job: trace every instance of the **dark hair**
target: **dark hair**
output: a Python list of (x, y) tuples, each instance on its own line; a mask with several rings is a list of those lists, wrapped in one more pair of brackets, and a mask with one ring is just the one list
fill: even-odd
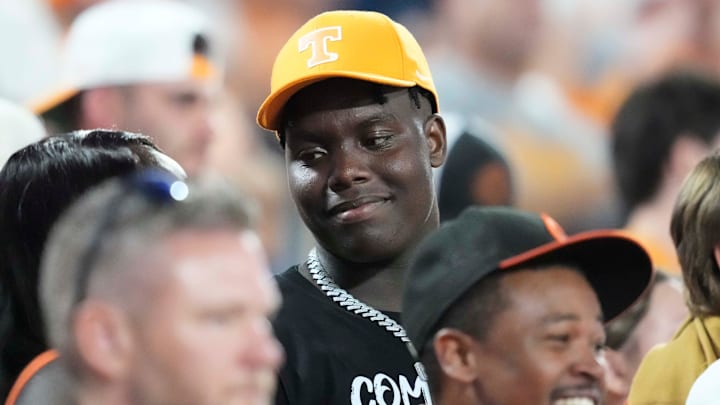
[[(496, 316), (508, 307), (508, 303), (500, 281), (505, 272), (496, 272), (482, 279), (465, 292), (458, 300), (453, 303), (439, 320), (432, 330), (429, 336), (433, 337), (441, 328), (453, 328), (468, 334), (481, 341), (485, 338), (493, 323)], [(434, 397), (439, 397), (441, 390), (440, 377), (442, 373), (433, 346), (434, 338), (430, 338), (421, 350), (421, 360), (426, 370), (431, 391)]]
[(63, 211), (86, 190), (108, 178), (133, 172), (140, 168), (158, 166), (156, 154), (158, 150), (148, 138), (142, 135), (119, 131), (95, 130), (91, 131), (79, 131), (53, 136), (29, 145), (13, 154), (0, 172), (0, 291), (0, 373), (3, 379), (0, 383), (0, 397), (5, 397), (10, 386), (24, 366), (35, 356), (47, 349), (38, 297), (38, 277), (41, 254), (50, 228)]
[[(494, 165), (499, 167), (507, 173), (508, 189), (512, 190), (512, 182), (510, 174), (510, 169), (505, 158), (493, 147), (479, 137), (466, 131), (457, 140), (450, 149), (441, 173), (438, 194), (438, 201), (440, 213), (440, 218), (442, 222), (455, 218), (466, 208), (471, 205), (486, 205), (494, 202), (488, 201), (477, 201), (472, 189), (474, 181), (481, 171)], [(503, 190), (494, 190), (500, 194)]]
[[(430, 103), (432, 113), (436, 113), (438, 110), (434, 95), (429, 91), (416, 85), (416, 86), (408, 88), (408, 93), (411, 100), (417, 109), (421, 108), (420, 96), (424, 98)], [(393, 88), (395, 87), (376, 84), (374, 96), (378, 104), (384, 104), (387, 102), (387, 98), (385, 94), (389, 88)], [(281, 121), (283, 124), (281, 129), (277, 130), (276, 134), (281, 147), (284, 149), (286, 142), (285, 129), (287, 121), (284, 117)], [(290, 105), (294, 97), (293, 95), (285, 105)], [(283, 110), (283, 117), (285, 114)], [(332, 78), (326, 80), (332, 80)]]
[(675, 141), (683, 135), (696, 137), (709, 145), (716, 137), (720, 128), (720, 83), (711, 77), (691, 72), (675, 72), (650, 83), (637, 87), (620, 108), (612, 125), (612, 151), (619, 192), (627, 212), (652, 198), (656, 192), (662, 180), (662, 171), (669, 157), (670, 151)]
[(683, 183), (676, 199), (671, 218), (670, 232), (675, 245), (685, 285), (688, 293), (687, 302), (690, 312), (695, 316), (720, 316), (720, 269), (714, 255), (714, 250), (720, 243), (720, 153), (716, 152), (698, 163)]

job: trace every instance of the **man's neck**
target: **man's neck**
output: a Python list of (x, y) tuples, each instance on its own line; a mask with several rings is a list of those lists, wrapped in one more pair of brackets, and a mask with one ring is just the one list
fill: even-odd
[(127, 396), (126, 392), (119, 387), (112, 386), (107, 384), (97, 383), (96, 382), (90, 383), (86, 382), (80, 384), (76, 394), (76, 405), (93, 405), (97, 404), (118, 405), (131, 405), (132, 403)]
[[(378, 310), (390, 312), (400, 312), (401, 304), (401, 294), (407, 269), (408, 269), (411, 249), (407, 250), (405, 254), (400, 255), (390, 260), (371, 263), (360, 263), (350, 262), (336, 256), (318, 246), (317, 251), (318, 259), (325, 270), (337, 285), (347, 291), (356, 298)], [(300, 267), (300, 273), (315, 284), (305, 262)]]
[[(429, 234), (439, 227), (439, 212), (435, 201), (423, 226), (417, 230), (415, 239), (408, 242), (401, 252), (388, 259), (362, 263), (345, 259), (330, 252), (318, 244), (317, 249), (317, 257), (322, 267), (337, 285), (362, 302), (378, 310), (386, 312), (401, 312), (402, 292), (406, 275), (415, 247)], [(317, 286), (316, 282), (312, 279), (306, 261), (299, 266), (300, 273)]]
[(477, 392), (473, 384), (458, 383), (454, 383), (452, 379), (448, 378), (444, 378), (442, 391), (437, 396), (433, 397), (433, 403), (436, 405), (484, 405), (485, 401), (477, 397)]

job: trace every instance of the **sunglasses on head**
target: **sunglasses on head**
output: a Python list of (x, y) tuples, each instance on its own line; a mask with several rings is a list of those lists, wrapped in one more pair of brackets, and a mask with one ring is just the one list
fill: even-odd
[(109, 231), (117, 225), (117, 213), (124, 202), (131, 196), (140, 196), (147, 202), (155, 206), (162, 206), (175, 204), (186, 199), (189, 194), (189, 189), (186, 183), (169, 172), (157, 169), (152, 169), (139, 172), (123, 179), (121, 187), (117, 194), (110, 199), (101, 214), (96, 228), (85, 252), (82, 256), (77, 274), (74, 303), (77, 304), (86, 298), (89, 277), (98, 258), (101, 242)]

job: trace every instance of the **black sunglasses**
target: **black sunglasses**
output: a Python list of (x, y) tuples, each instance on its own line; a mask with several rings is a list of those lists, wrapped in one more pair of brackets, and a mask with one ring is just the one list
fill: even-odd
[(157, 169), (150, 169), (133, 174), (123, 179), (121, 188), (115, 196), (110, 200), (101, 214), (95, 230), (88, 246), (81, 258), (77, 274), (74, 304), (78, 304), (86, 297), (89, 277), (98, 258), (100, 244), (106, 233), (110, 231), (116, 225), (118, 210), (129, 196), (141, 196), (148, 202), (156, 206), (171, 205), (186, 199), (190, 191), (186, 183), (169, 172)]

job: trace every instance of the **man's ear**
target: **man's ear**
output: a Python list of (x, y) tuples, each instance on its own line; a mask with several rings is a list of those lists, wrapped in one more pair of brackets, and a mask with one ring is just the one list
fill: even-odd
[(130, 365), (133, 346), (129, 320), (124, 312), (108, 303), (100, 302), (89, 299), (80, 304), (74, 315), (72, 324), (77, 353), (81, 361), (99, 377), (103, 379), (118, 379), (128, 372)]
[(124, 109), (123, 90), (115, 87), (105, 87), (101, 88), (90, 89), (83, 92), (81, 100), (81, 112), (79, 122), (82, 129), (106, 128), (118, 128), (123, 120), (121, 119)]
[(447, 153), (446, 130), (445, 124), (443, 118), (438, 114), (433, 114), (426, 120), (424, 129), (428, 144), (430, 155), (430, 160), (432, 167), (439, 167), (444, 163)]
[(433, 343), (433, 347), (439, 366), (446, 378), (452, 379), (465, 384), (469, 384), (478, 378), (478, 372), (477, 367), (480, 360), (476, 358), (475, 353), (473, 349), (474, 339), (470, 336), (458, 330), (450, 328), (444, 328), (436, 333)]

